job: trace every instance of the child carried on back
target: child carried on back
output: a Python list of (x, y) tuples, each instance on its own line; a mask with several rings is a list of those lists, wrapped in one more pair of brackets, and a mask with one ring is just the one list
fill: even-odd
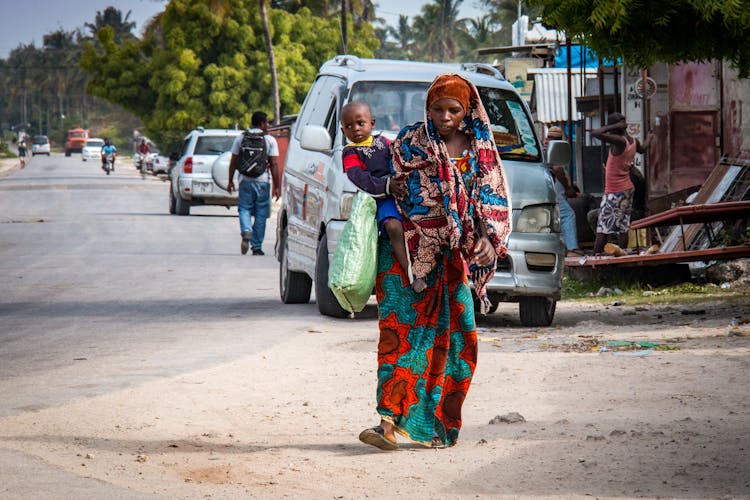
[[(384, 229), (391, 243), (394, 256), (406, 273), (409, 274), (409, 262), (406, 250), (402, 220), (389, 189), (391, 175), (390, 160), (390, 141), (382, 135), (373, 136), (372, 131), (375, 124), (369, 105), (362, 102), (351, 102), (342, 107), (341, 118), (342, 131), (350, 143), (345, 146), (342, 153), (342, 163), (348, 178), (359, 188), (376, 198), (378, 227), (381, 233)], [(424, 279), (415, 279), (411, 286), (418, 293), (427, 288)]]

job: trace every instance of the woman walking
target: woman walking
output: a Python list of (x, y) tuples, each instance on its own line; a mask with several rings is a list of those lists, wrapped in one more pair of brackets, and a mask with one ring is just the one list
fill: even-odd
[(394, 178), (390, 185), (404, 219), (404, 228), (413, 276), (426, 280), (427, 288), (418, 294), (411, 286), (408, 272), (394, 258), (388, 237), (379, 239), (376, 291), (379, 310), (377, 409), (381, 424), (361, 432), (359, 440), (385, 450), (397, 449), (396, 432), (424, 446), (444, 447), (456, 444), (462, 421), (461, 411), (477, 361), (477, 344), (472, 293), (467, 280), (467, 266), (483, 312), (487, 310), (486, 284), (493, 277), (497, 259), (505, 256), (510, 216), (508, 190), (486, 113), (475, 87), (460, 75), (444, 74), (434, 80), (428, 92), (426, 120), (404, 128), (392, 145)]

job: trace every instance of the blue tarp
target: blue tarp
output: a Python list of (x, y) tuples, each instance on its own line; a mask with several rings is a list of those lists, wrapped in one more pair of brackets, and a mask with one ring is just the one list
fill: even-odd
[[(579, 45), (571, 45), (571, 67), (576, 68), (580, 68), (585, 55), (585, 63), (584, 67), (589, 68), (597, 68), (598, 64), (598, 56), (595, 51), (587, 47)], [(567, 47), (563, 45), (557, 49), (555, 60), (555, 67), (559, 68), (563, 68), (567, 67)], [(613, 66), (613, 61), (605, 58), (602, 63), (606, 66)], [(619, 59), (616, 64), (620, 65)]]

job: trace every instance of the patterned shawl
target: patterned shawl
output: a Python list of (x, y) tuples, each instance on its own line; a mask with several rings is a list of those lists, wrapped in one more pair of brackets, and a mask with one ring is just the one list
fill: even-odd
[[(471, 89), (469, 110), (460, 128), (471, 139), (470, 168), (462, 174), (451, 161), (445, 145), (426, 113), (426, 121), (403, 128), (392, 145), (393, 167), (396, 176), (406, 176), (408, 193), (404, 199), (397, 199), (399, 209), (404, 217), (404, 230), (414, 278), (425, 278), (435, 266), (439, 254), (458, 249), (467, 262), (472, 259), (475, 245), (482, 234), (483, 227), (499, 258), (504, 258), (507, 253), (506, 243), (510, 232), (510, 202), (503, 169), (490, 127), (490, 122), (476, 89), (472, 83), (462, 77)], [(485, 314), (490, 305), (486, 292), (486, 285), (493, 277), (496, 265), (495, 261), (483, 268), (471, 263), (469, 270), (480, 304), (481, 313)]]

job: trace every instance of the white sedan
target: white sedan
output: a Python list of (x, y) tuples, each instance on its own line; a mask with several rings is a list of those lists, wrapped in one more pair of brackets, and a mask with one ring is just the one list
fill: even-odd
[(101, 150), (104, 145), (104, 140), (99, 138), (89, 138), (82, 149), (82, 160), (85, 161), (89, 159), (92, 160), (101, 161)]

